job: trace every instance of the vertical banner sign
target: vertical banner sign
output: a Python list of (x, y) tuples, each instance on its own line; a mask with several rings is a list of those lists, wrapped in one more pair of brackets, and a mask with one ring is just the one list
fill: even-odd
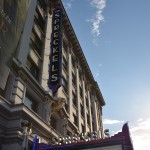
[(48, 85), (50, 89), (51, 89), (53, 93), (57, 92), (58, 89), (61, 85), (61, 74), (62, 58), (62, 9), (60, 7), (56, 7), (53, 12), (52, 28), (51, 41), (51, 48), (50, 61), (49, 72), (49, 76)]

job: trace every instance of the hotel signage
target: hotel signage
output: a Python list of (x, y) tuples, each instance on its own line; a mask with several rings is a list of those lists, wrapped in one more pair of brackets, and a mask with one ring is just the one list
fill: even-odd
[(53, 12), (52, 28), (51, 41), (51, 50), (50, 59), (49, 74), (49, 78), (48, 85), (50, 89), (51, 89), (53, 93), (57, 92), (58, 89), (61, 85), (61, 74), (62, 58), (62, 9), (60, 7), (56, 7)]
[(71, 133), (74, 135), (69, 136), (56, 138), (52, 138), (52, 141), (54, 141), (50, 144), (39, 143), (39, 145), (40, 149), (47, 150), (86, 150), (132, 150), (134, 149), (132, 144), (129, 131), (128, 125), (126, 122), (122, 128), (122, 132), (120, 132), (111, 137), (107, 137), (103, 138), (101, 136), (100, 131), (96, 132), (89, 132), (85, 133), (75, 134)]
[(93, 131), (95, 132), (80, 133), (79, 135), (75, 134), (71, 136), (70, 136), (55, 138), (52, 139), (53, 143), (53, 145), (57, 145), (68, 144), (82, 142), (86, 142), (94, 140), (96, 140), (100, 139), (99, 132)]

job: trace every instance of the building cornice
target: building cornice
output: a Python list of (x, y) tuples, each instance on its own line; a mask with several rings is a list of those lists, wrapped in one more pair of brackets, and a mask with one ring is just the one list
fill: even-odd
[(80, 64), (83, 69), (84, 67), (84, 73), (85, 71), (86, 78), (90, 83), (91, 84), (95, 86), (91, 86), (95, 89), (96, 93), (97, 96), (100, 102), (101, 106), (104, 106), (105, 104), (105, 102), (102, 95), (99, 87), (97, 83), (94, 78), (89, 66), (86, 59), (79, 42), (73, 28), (68, 16), (63, 5), (61, 1), (60, 0), (61, 7), (62, 5), (63, 13), (63, 26), (65, 26), (65, 30), (66, 30), (69, 37), (69, 41), (71, 44), (74, 50), (75, 48), (76, 52), (76, 56), (82, 63)]
[[(63, 29), (64, 33), (66, 30), (67, 34), (66, 36), (70, 38), (67, 38), (71, 44), (72, 46), (72, 50), (73, 48), (76, 52), (75, 53), (76, 57), (83, 63), (80, 63), (80, 65), (84, 70), (86, 77), (86, 78), (90, 83), (91, 84), (95, 86), (91, 87), (96, 91), (96, 94), (100, 102), (101, 106), (104, 106), (105, 104), (105, 102), (102, 96), (101, 92), (97, 83), (94, 78), (89, 66), (86, 59), (79, 42), (73, 28), (68, 16), (64, 7), (61, 1), (62, 0), (57, 0), (57, 4), (61, 6), (63, 11)], [(53, 0), (52, 2), (56, 4), (56, 1)]]

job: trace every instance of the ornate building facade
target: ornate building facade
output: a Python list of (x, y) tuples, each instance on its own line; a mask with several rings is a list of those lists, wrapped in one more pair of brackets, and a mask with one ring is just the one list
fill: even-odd
[[(9, 26), (6, 21), (5, 25), (10, 31), (20, 29), (17, 33), (12, 33), (18, 35), (18, 40), (17, 38), (11, 53), (8, 56), (9, 63), (0, 62), (5, 71), (1, 70), (1, 77), (0, 88), (0, 149), (6, 150), (13, 149), (20, 149), (32, 144), (33, 138), (35, 134), (39, 135), (41, 141), (47, 143), (51, 143), (53, 137), (70, 136), (75, 133), (78, 134), (86, 132), (98, 131), (101, 138), (104, 137), (103, 131), (102, 112), (102, 108), (105, 104), (103, 97), (96, 81), (95, 81), (75, 33), (65, 10), (61, 1), (43, 0), (35, 0), (27, 1), (23, 4), (18, 2), (9, 4), (7, 0), (1, 2), (1, 10), (7, 14), (7, 12), (13, 12), (16, 5), (17, 9), (15, 19), (8, 13), (9, 19), (13, 22)], [(52, 82), (59, 78), (59, 86), (55, 91), (51, 88), (50, 77)], [(24, 6), (26, 6), (26, 15), (24, 18), (20, 18), (19, 10)], [(58, 52), (57, 47), (51, 47), (57, 45), (58, 41), (57, 37), (60, 38), (59, 52), (60, 56), (52, 56), (52, 52)], [(53, 9), (58, 6), (62, 18), (56, 18), (59, 16), (57, 9), (55, 17)], [(4, 50), (2, 46), (0, 50), (1, 57), (5, 58), (6, 57), (3, 53)], [(6, 44), (11, 45), (11, 39), (6, 40)], [(4, 39), (1, 35), (0, 42), (1, 46)], [(19, 27), (18, 20), (22, 21), (22, 26)], [(57, 78), (56, 72), (54, 72), (58, 69), (59, 74)], [(58, 29), (61, 33), (53, 32)], [(58, 66), (54, 64), (59, 60)], [(5, 16), (1, 14), (2, 20)], [(8, 37), (10, 32), (6, 32)], [(5, 33), (3, 29), (2, 27), (1, 30)], [(60, 24), (56, 24), (60, 21)], [(6, 65), (7, 70), (5, 70)]]

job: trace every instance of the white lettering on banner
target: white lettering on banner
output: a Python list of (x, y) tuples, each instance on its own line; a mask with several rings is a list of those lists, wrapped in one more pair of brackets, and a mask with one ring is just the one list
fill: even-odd
[(57, 81), (58, 77), (57, 78), (57, 74), (53, 74), (52, 77), (51, 81)]
[[(55, 16), (55, 18), (59, 18), (60, 17), (60, 13), (56, 13)], [(59, 10), (55, 12), (60, 12), (60, 10)]]
[(57, 19), (54, 21), (54, 25), (55, 24), (59, 23), (59, 19)]
[(52, 59), (53, 59), (53, 63), (54, 62), (58, 61), (58, 55), (54, 55)]
[(57, 70), (53, 64), (52, 66), (52, 71), (57, 71), (58, 69)]
[[(54, 45), (58, 45), (59, 40), (57, 39), (56, 38), (53, 42)], [(57, 41), (57, 42), (56, 43), (56, 41)]]
[(54, 47), (52, 52), (54, 53), (58, 53), (59, 51), (58, 52), (58, 47)]
[(55, 8), (53, 12), (52, 32), (51, 37), (52, 37), (51, 46), (50, 64), (49, 77), (49, 79), (48, 84), (50, 89), (52, 89), (53, 93), (55, 93), (61, 85), (61, 72), (62, 54), (61, 50), (62, 52), (62, 10), (59, 6)]
[(54, 26), (54, 31), (59, 30), (59, 25), (55, 25), (57, 26)]
[(59, 33), (57, 32), (54, 33), (54, 38), (57, 38), (59, 35)]

